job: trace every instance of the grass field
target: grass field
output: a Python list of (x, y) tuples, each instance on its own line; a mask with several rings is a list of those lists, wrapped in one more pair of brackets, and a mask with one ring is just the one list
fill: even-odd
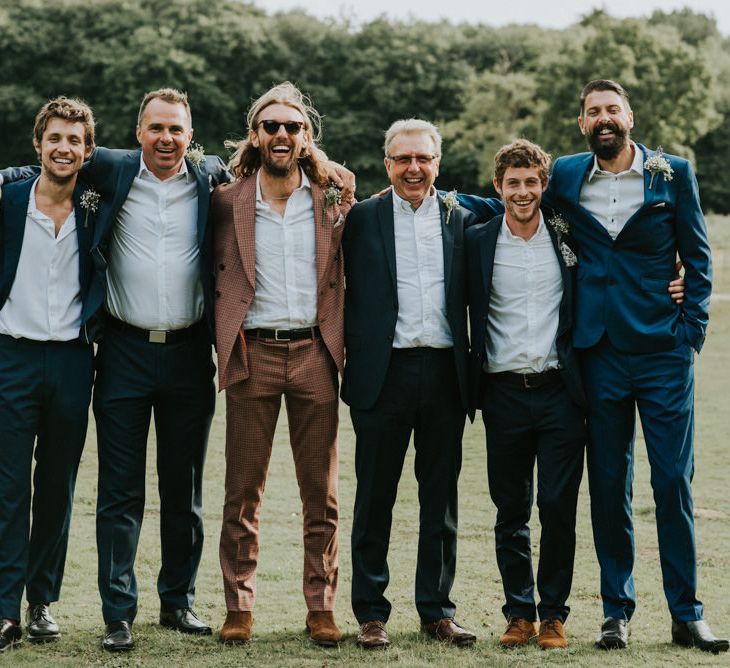
[[(347, 411), (342, 407), (340, 432), (341, 564), (337, 619), (347, 638), (338, 650), (313, 648), (303, 633), (306, 610), (301, 593), (301, 509), (288, 442), (284, 411), (279, 423), (262, 515), (262, 535), (254, 641), (245, 647), (224, 647), (213, 637), (198, 639), (161, 629), (157, 623), (159, 608), (155, 585), (159, 561), (158, 503), (154, 458), (154, 437), (148, 453), (147, 507), (136, 567), (140, 590), (139, 613), (134, 629), (137, 650), (125, 656), (108, 655), (101, 648), (102, 623), (96, 583), (94, 524), (97, 461), (93, 419), (80, 471), (62, 600), (52, 607), (64, 637), (56, 644), (23, 647), (0, 656), (0, 665), (76, 666), (83, 665), (136, 666), (314, 666), (392, 664), (407, 666), (530, 666), (543, 664), (621, 666), (730, 666), (730, 657), (680, 649), (670, 645), (670, 621), (661, 585), (651, 489), (643, 440), (638, 439), (634, 489), (634, 507), (637, 541), (636, 586), (639, 594), (629, 650), (602, 654), (591, 646), (602, 619), (597, 566), (592, 544), (586, 477), (581, 488), (578, 524), (578, 547), (568, 629), (569, 649), (544, 653), (534, 646), (512, 651), (501, 650), (496, 641), (503, 628), (501, 584), (495, 561), (493, 539), (494, 510), (487, 492), (483, 427), (480, 421), (466, 427), (460, 491), (459, 558), (453, 597), (457, 605), (457, 620), (477, 633), (478, 643), (467, 651), (441, 646), (420, 636), (413, 600), (417, 517), (417, 503), (411, 457), (407, 460), (396, 506), (390, 556), (391, 582), (387, 593), (395, 608), (388, 626), (393, 646), (388, 652), (365, 653), (355, 646), (356, 623), (349, 606), (350, 568), (349, 537), (355, 488), (354, 465), (354, 438)], [(708, 340), (696, 364), (696, 473), (694, 483), (700, 597), (706, 605), (706, 617), (720, 636), (730, 634), (730, 457), (728, 447), (730, 379), (730, 218), (710, 220), (710, 231), (715, 257), (715, 292)], [(224, 400), (219, 396), (205, 473), (206, 542), (198, 579), (195, 609), (202, 619), (218, 629), (226, 616), (217, 553), (223, 494)], [(536, 557), (540, 526), (533, 520), (533, 548)]]

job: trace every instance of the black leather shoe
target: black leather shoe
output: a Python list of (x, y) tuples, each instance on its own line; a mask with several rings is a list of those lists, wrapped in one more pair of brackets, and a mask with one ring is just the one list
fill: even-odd
[(601, 627), (601, 631), (595, 643), (595, 647), (603, 650), (624, 649), (628, 646), (628, 641), (630, 634), (628, 620), (610, 617), (606, 617)]
[(696, 647), (701, 650), (717, 654), (718, 653), (728, 651), (730, 644), (727, 639), (719, 639), (715, 637), (706, 621), (702, 620), (683, 622), (679, 622), (672, 620), (672, 643), (679, 645), (689, 647)]
[(26, 614), (27, 632), (27, 637), (30, 642), (39, 643), (49, 642), (57, 640), (60, 636), (60, 630), (58, 625), (50, 613), (48, 605), (44, 604), (29, 604)]
[(111, 652), (122, 651), (131, 651), (134, 647), (134, 643), (130, 623), (124, 620), (110, 623), (106, 627), (106, 633), (102, 644), (104, 649)]
[(18, 646), (22, 643), (22, 631), (20, 625), (13, 622), (7, 619), (2, 619), (0, 622), (0, 653)]
[(165, 627), (175, 629), (184, 633), (199, 635), (211, 635), (212, 629), (207, 625), (200, 621), (194, 612), (189, 608), (182, 608), (170, 612), (164, 611), (160, 611), (160, 624)]

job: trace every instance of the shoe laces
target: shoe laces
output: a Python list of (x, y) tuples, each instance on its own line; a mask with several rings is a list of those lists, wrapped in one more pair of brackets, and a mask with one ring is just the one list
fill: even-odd
[(44, 604), (38, 604), (31, 606), (30, 612), (31, 620), (32, 622), (45, 621), (50, 621), (50, 614), (48, 606)]

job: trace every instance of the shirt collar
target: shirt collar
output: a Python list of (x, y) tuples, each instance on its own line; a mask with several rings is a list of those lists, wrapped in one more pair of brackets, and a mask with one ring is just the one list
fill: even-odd
[[(628, 170), (621, 173), (635, 172), (643, 177), (643, 155), (639, 147), (634, 142), (630, 142), (634, 150), (634, 155), (632, 163)], [(587, 177), (588, 182), (591, 182), (596, 173), (603, 175), (610, 174), (600, 168), (597, 157), (594, 155), (593, 165)]]
[[(292, 192), (296, 192), (305, 188), (312, 190), (311, 189), (311, 183), (304, 170), (300, 167), (299, 169), (301, 180), (300, 186)], [(261, 191), (260, 184), (260, 174), (261, 170), (259, 169), (256, 173), (256, 203), (264, 203)]]
[(395, 212), (401, 211), (413, 214), (423, 209), (423, 211), (427, 215), (435, 204), (437, 207), (437, 193), (435, 187), (431, 186), (430, 192), (424, 199), (418, 209), (414, 211), (411, 206), (410, 202), (402, 198), (396, 193), (395, 189), (391, 185), (391, 189), (393, 197), (393, 204)]
[[(139, 177), (144, 175), (148, 175), (158, 180), (160, 180), (147, 166), (144, 161), (143, 153), (140, 150), (140, 166), (137, 175)], [(190, 180), (191, 175), (188, 169), (186, 160), (184, 158), (179, 169), (176, 175), (185, 175), (186, 182)]]
[(528, 243), (541, 237), (548, 233), (547, 227), (545, 224), (541, 208), (539, 211), (539, 221), (537, 229), (534, 235), (530, 239), (526, 240), (513, 234), (506, 222), (504, 215), (503, 216), (503, 223), (500, 230), (500, 235), (502, 239), (509, 240), (518, 240)]

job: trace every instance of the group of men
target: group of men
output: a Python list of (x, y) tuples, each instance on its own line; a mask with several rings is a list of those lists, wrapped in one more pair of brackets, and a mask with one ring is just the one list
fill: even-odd
[[(161, 625), (191, 634), (212, 633), (192, 609), (203, 538), (201, 507), (202, 468), (214, 405), (212, 339), (217, 347), (219, 387), (226, 390), (226, 478), (220, 556), (227, 613), (219, 639), (244, 644), (253, 636), (260, 512), (276, 423), (284, 396), (303, 514), (305, 626), (314, 644), (336, 647), (342, 637), (333, 613), (338, 580), (338, 385), (349, 408), (356, 436), (357, 487), (352, 532), (352, 608), (360, 627), (357, 643), (365, 649), (388, 647), (389, 602), (385, 597), (392, 512), (406, 452), (413, 434), (420, 509), (415, 595), (422, 631), (437, 640), (468, 647), (477, 637), (457, 623), (450, 591), (455, 577), (458, 481), (464, 420), (481, 407), (486, 429), (489, 487), (497, 512), (494, 541), (505, 593), (503, 646), (567, 647), (564, 625), (573, 571), (576, 505), (587, 439), (591, 508), (605, 618), (596, 645), (603, 649), (626, 648), (634, 606), (631, 492), (635, 404), (639, 410), (652, 468), (661, 560), (675, 643), (717, 652), (729, 648), (708, 629), (697, 594), (692, 504), (693, 355), (704, 341), (711, 285), (710, 253), (694, 175), (688, 161), (648, 150), (630, 139), (633, 118), (626, 92), (618, 83), (598, 79), (583, 88), (579, 123), (592, 151), (555, 161), (530, 141), (516, 140), (496, 155), (494, 184), (502, 201), (435, 191), (442, 141), (434, 125), (416, 118), (394, 122), (386, 133), (384, 163), (391, 186), (386, 193), (353, 206), (351, 178), (318, 149), (319, 117), (305, 96), (289, 82), (266, 91), (248, 111), (246, 134), (227, 165), (191, 146), (192, 120), (186, 96), (170, 88), (147, 93), (138, 112), (136, 152), (94, 148), (94, 119), (88, 106), (62, 97), (39, 111), (33, 138), (42, 168), (4, 169), (0, 219), (0, 444), (7, 464), (0, 473), (0, 650), (21, 642), (21, 596), (26, 587), (28, 640), (51, 641), (61, 634), (48, 606), (59, 598), (73, 496), (93, 379), (99, 461), (97, 541), (105, 650), (131, 650), (137, 602), (134, 562), (143, 513), (146, 443), (152, 412), (156, 425), (162, 559), (158, 583)], [(529, 528), (535, 462), (542, 531), (535, 603)], [(677, 253), (684, 265), (686, 285), (673, 283)], [(32, 457), (36, 460), (30, 531)]]

